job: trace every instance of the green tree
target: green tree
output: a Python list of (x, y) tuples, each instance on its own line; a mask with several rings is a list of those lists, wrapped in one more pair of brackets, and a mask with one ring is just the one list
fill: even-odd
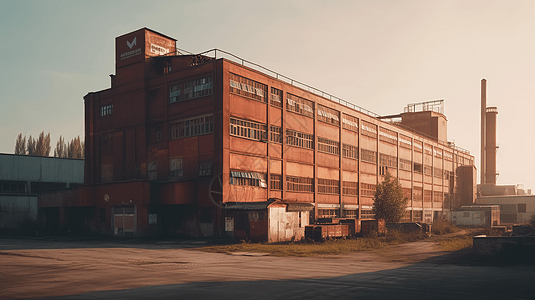
[(401, 186), (397, 178), (392, 177), (390, 173), (387, 172), (382, 183), (377, 185), (375, 194), (373, 211), (376, 219), (383, 219), (388, 223), (399, 222), (404, 214), (407, 204), (408, 199), (404, 197)]

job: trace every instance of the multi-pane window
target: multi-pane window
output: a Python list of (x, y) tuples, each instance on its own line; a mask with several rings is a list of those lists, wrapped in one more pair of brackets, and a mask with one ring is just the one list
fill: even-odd
[(423, 220), (422, 211), (417, 211), (413, 210), (413, 214), (412, 218), (413, 222), (420, 221), (422, 221)]
[(357, 218), (358, 212), (358, 210), (344, 210), (345, 219), (346, 218)]
[(340, 114), (339, 112), (335, 110), (318, 104), (317, 108), (318, 118), (316, 118), (320, 121), (334, 125), (339, 126), (340, 123), (339, 118)]
[(402, 159), (400, 157), (399, 162), (399, 169), (402, 170), (408, 171), (412, 171), (412, 162), (410, 160)]
[(318, 151), (331, 154), (338, 155), (339, 155), (339, 142), (327, 139), (320, 137), (318, 137)]
[(372, 138), (377, 138), (377, 125), (364, 121), (362, 121), (361, 124), (361, 134)]
[(358, 147), (352, 146), (347, 144), (343, 144), (342, 147), (342, 153), (343, 157), (354, 159), (358, 160), (359, 155), (358, 151)]
[(433, 194), (433, 202), (442, 202), (443, 200), (443, 193), (440, 191), (434, 191)]
[(267, 140), (267, 135), (266, 131), (267, 129), (267, 125), (250, 121), (243, 120), (234, 118), (230, 118), (230, 135), (235, 136), (243, 137), (248, 139), (259, 140)]
[(100, 116), (102, 116), (111, 115), (113, 112), (113, 104), (108, 104), (110, 105), (104, 105), (100, 107)]
[(213, 94), (213, 79), (211, 75), (206, 77), (197, 79), (189, 81), (171, 85), (169, 88), (169, 103), (173, 103), (197, 98)]
[(517, 212), (520, 213), (525, 213), (526, 211), (526, 204), (517, 204)]
[(402, 188), (403, 197), (407, 199), (411, 199), (412, 193), (412, 192), (411, 188)]
[(374, 184), (360, 183), (360, 188), (361, 196), (366, 197), (374, 197), (375, 195), (376, 187)]
[(279, 107), (282, 107), (282, 97), (283, 93), (282, 90), (277, 89), (273, 87), (271, 87), (270, 102), (271, 105)]
[(413, 202), (421, 202), (423, 200), (423, 196), (422, 189), (421, 187), (414, 187), (413, 190), (413, 198), (412, 196)]
[(373, 219), (375, 216), (375, 214), (373, 214), (373, 210), (369, 209), (362, 209), (361, 212), (361, 218), (364, 219)]
[(253, 186), (258, 187), (267, 188), (266, 178), (266, 174), (250, 172), (230, 171), (230, 185)]
[(270, 189), (273, 190), (282, 190), (282, 175), (274, 174), (270, 174)]
[(342, 117), (343, 128), (357, 132), (358, 132), (358, 119), (355, 117), (349, 115), (343, 114)]
[(423, 168), (422, 164), (418, 163), (415, 162), (414, 165), (414, 172), (417, 173), (423, 173)]
[(288, 145), (305, 148), (310, 149), (314, 149), (314, 139), (313, 135), (299, 132), (293, 130), (287, 129), (286, 132), (286, 144)]
[(433, 174), (435, 178), (442, 178), (443, 174), (443, 170), (440, 168), (435, 167), (433, 168), (434, 174)]
[(374, 151), (363, 149), (361, 149), (361, 159), (362, 161), (371, 163), (376, 164), (377, 162), (377, 153)]
[(411, 138), (408, 137), (400, 134), (399, 137), (399, 145), (402, 147), (406, 148), (411, 149), (412, 143)]
[(337, 209), (318, 209), (318, 216), (324, 218), (338, 218), (339, 214), (339, 210)]
[(179, 158), (170, 158), (169, 161), (169, 177), (174, 178), (179, 178), (183, 177), (183, 158), (181, 157)]
[(230, 73), (230, 92), (241, 96), (256, 100), (262, 102), (267, 102), (266, 95), (267, 97), (267, 85), (263, 84), (235, 74)]
[(205, 162), (199, 164), (199, 176), (208, 176), (212, 175), (212, 167), (213, 163), (211, 162)]
[(393, 168), (397, 168), (397, 157), (379, 153), (379, 162), (381, 166), (385, 166)]
[(340, 191), (339, 182), (340, 181), (336, 180), (326, 179), (318, 178), (318, 193), (327, 194), (339, 194)]
[(423, 167), (423, 174), (428, 176), (432, 176), (433, 175), (432, 168), (431, 166), (425, 165)]
[(353, 182), (343, 181), (343, 187), (342, 192), (343, 190), (343, 195), (350, 196), (358, 196), (358, 187), (359, 183), (357, 182)]
[(201, 135), (208, 134), (213, 132), (213, 115), (207, 115), (193, 118), (174, 122), (169, 125), (169, 132), (171, 140), (175, 139), (188, 137)]
[(428, 155), (433, 155), (433, 147), (431, 145), (425, 144), (424, 145), (424, 153)]
[(443, 170), (443, 178), (447, 180), (451, 179), (450, 178), (450, 174), (451, 172), (447, 170)]
[(304, 98), (287, 93), (287, 102), (286, 109), (289, 111), (295, 112), (309, 117), (314, 118), (314, 102), (311, 101)]
[(299, 177), (287, 176), (286, 179), (287, 187), (287, 191), (306, 192), (314, 192), (314, 179), (312, 178)]
[(433, 148), (434, 153), (434, 156), (438, 158), (442, 158), (443, 156), (443, 151), (444, 150), (440, 149), (435, 148), (434, 150)]
[(417, 152), (422, 152), (423, 150), (423, 146), (422, 142), (418, 141), (414, 141), (414, 150)]
[(445, 160), (452, 161), (453, 159), (453, 154), (450, 152), (445, 150), (444, 152), (444, 156)]
[(426, 202), (432, 202), (432, 191), (430, 190), (424, 190), (423, 193), (423, 201)]
[(271, 142), (280, 143), (282, 143), (282, 128), (274, 125), (270, 125), (270, 138)]
[(397, 143), (397, 133), (393, 131), (380, 127), (379, 128), (379, 139), (382, 141), (396, 145)]

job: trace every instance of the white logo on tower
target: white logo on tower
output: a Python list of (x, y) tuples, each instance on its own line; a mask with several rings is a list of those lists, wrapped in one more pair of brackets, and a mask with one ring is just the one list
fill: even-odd
[(135, 37), (131, 43), (127, 41), (126, 41), (127, 43), (127, 45), (131, 50), (133, 46), (136, 45), (136, 41), (137, 37)]

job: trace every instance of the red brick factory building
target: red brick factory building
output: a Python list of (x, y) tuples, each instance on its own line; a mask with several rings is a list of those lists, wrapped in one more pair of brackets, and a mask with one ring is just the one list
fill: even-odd
[[(447, 120), (443, 113), (443, 100), (408, 105), (402, 114), (382, 117), (331, 95), (219, 50), (198, 54), (187, 54), (176, 49), (176, 40), (146, 28), (116, 37), (116, 73), (111, 76), (111, 88), (85, 95), (85, 184), (77, 189), (78, 201), (63, 202), (85, 207), (84, 223), (87, 231), (118, 236), (173, 236), (177, 235), (227, 237), (275, 241), (302, 238), (305, 225), (323, 217), (366, 219), (373, 218), (372, 210), (375, 187), (387, 172), (398, 178), (410, 202), (403, 220), (431, 222), (435, 218), (448, 215), (451, 210), (474, 202), (476, 195), (476, 172), (473, 155), (447, 141)], [(62, 202), (52, 198), (62, 197), (61, 193), (41, 197), (40, 206)]]

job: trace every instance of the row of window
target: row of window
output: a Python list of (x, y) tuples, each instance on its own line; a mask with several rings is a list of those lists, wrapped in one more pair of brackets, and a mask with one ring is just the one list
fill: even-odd
[(318, 137), (318, 151), (330, 154), (339, 155), (339, 142), (320, 137)]
[[(169, 159), (169, 177), (172, 179), (176, 179), (183, 178), (183, 172), (184, 168), (183, 157), (174, 157)], [(198, 168), (198, 176), (202, 177), (207, 176), (212, 176), (212, 170), (213, 162), (202, 162), (204, 163), (199, 163)], [(154, 172), (152, 177), (156, 177), (157, 167), (157, 162), (151, 162), (150, 164), (154, 168), (148, 168), (148, 172)]]
[(244, 137), (245, 138), (257, 140), (267, 140), (267, 127), (266, 125), (254, 122), (241, 120), (240, 119), (230, 118), (230, 134), (234, 136)]
[(213, 76), (208, 76), (206, 77), (197, 79), (185, 82), (174, 84), (169, 87), (169, 103), (173, 103), (193, 99), (210, 95), (212, 95), (213, 91)]
[(230, 91), (231, 93), (246, 97), (258, 101), (263, 102), (267, 102), (266, 98), (267, 92), (267, 85), (260, 83), (238, 75), (230, 73)]
[(169, 137), (171, 140), (188, 137), (201, 135), (208, 134), (213, 132), (213, 115), (207, 115), (170, 123), (169, 128)]

